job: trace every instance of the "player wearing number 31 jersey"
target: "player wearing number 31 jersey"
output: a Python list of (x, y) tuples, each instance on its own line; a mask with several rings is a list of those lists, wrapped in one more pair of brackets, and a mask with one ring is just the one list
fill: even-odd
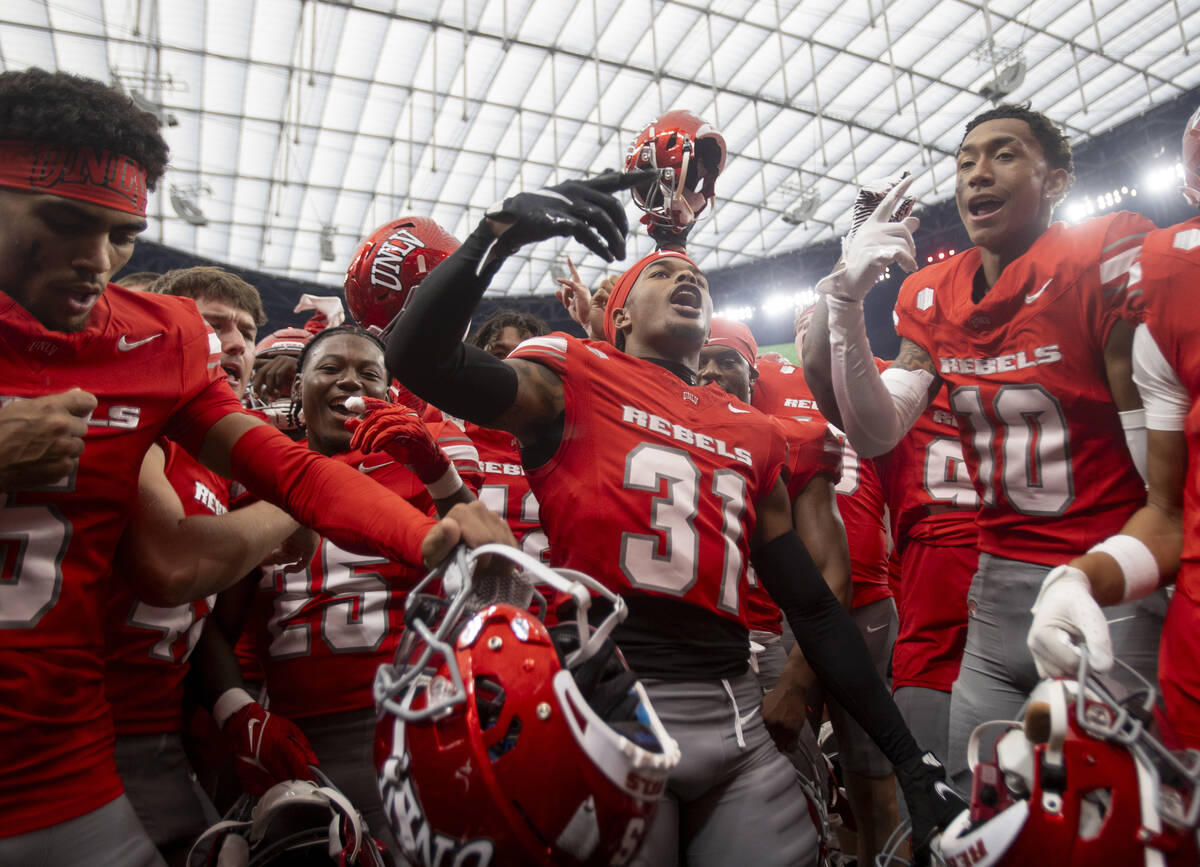
[(794, 773), (768, 737), (760, 712), (762, 693), (748, 667), (748, 634), (744, 614), (745, 571), (752, 555), (758, 576), (788, 617), (808, 660), (896, 763), (921, 834), (938, 822), (946, 801), (873, 668), (860, 638), (796, 535), (781, 473), (786, 453), (782, 436), (767, 418), (716, 388), (698, 385), (699, 358), (713, 311), (706, 282), (694, 263), (679, 253), (651, 254), (624, 274), (609, 296), (604, 343), (554, 335), (528, 340), (503, 361), (458, 341), (468, 318), (503, 258), (528, 242), (570, 233), (607, 259), (624, 254), (625, 212), (609, 194), (646, 178), (637, 173), (562, 184), (550, 190), (516, 195), (495, 208), (457, 251), (424, 281), (388, 341), (389, 365), (405, 385), (447, 413), (515, 433), (550, 543), (551, 563), (585, 570), (625, 599), (630, 615), (612, 634), (685, 757), (672, 776), (636, 864), (726, 865), (736, 860), (762, 865), (811, 864), (817, 844)]

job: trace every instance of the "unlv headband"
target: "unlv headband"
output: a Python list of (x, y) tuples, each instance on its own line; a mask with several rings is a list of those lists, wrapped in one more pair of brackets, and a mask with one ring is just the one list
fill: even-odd
[(144, 217), (147, 206), (146, 171), (130, 157), (108, 150), (82, 145), (0, 139), (0, 187), (70, 198)]

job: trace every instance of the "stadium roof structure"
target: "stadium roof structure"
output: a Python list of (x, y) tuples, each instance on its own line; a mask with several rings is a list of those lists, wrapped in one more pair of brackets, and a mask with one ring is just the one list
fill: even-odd
[[(172, 152), (171, 167), (151, 202), (150, 238), (190, 253), (283, 276), (337, 286), (359, 238), (401, 213), (430, 216), (461, 238), (473, 228), (487, 206), (513, 193), (619, 166), (638, 130), (665, 109), (690, 109), (722, 130), (730, 150), (713, 214), (694, 231), (688, 250), (707, 271), (732, 267), (828, 240), (841, 233), (858, 183), (911, 170), (917, 199), (930, 204), (953, 196), (954, 154), (965, 120), (997, 101), (1027, 101), (1062, 124), (1076, 143), (1200, 85), (1200, 66), (1188, 48), (1200, 34), (1200, 0), (707, 0), (5, 0), (0, 16), (0, 64), (8, 70), (33, 66), (70, 71), (117, 83), (159, 117)], [(605, 264), (574, 242), (544, 242), (511, 259), (493, 282), (493, 294), (551, 294), (570, 253), (585, 280), (596, 283)], [(648, 253), (653, 244), (639, 228), (630, 255)]]

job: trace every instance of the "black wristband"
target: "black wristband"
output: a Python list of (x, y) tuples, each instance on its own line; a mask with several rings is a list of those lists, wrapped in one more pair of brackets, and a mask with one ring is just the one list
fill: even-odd
[(857, 626), (829, 589), (799, 536), (793, 531), (777, 537), (754, 552), (751, 559), (764, 587), (784, 613), (807, 660), (825, 688), (862, 727), (895, 767), (905, 765), (922, 754), (879, 676)]

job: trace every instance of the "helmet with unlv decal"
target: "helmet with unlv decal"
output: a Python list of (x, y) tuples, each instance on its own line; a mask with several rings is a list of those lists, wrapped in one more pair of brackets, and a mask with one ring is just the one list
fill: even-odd
[[(623, 600), (581, 572), (556, 572), (512, 547), (485, 544), (469, 554), (460, 548), (452, 562), (431, 574), (407, 597), (406, 634), (393, 665), (380, 667), (374, 689), (381, 716), (375, 741), (383, 808), (404, 853), (414, 864), (533, 865), (624, 865), (636, 854), (680, 752), (608, 636), (626, 612)], [(577, 620), (548, 629), (527, 607), (532, 587), (526, 581), (551, 587), (575, 601)], [(475, 560), (487, 556), (509, 559), (526, 571), (505, 582), (471, 576)], [(614, 606), (608, 617), (593, 632), (586, 619), (593, 592)], [(440, 580), (444, 593), (432, 595)]]
[(723, 136), (709, 124), (689, 111), (675, 110), (666, 113), (645, 127), (627, 151), (625, 170), (655, 169), (659, 172), (657, 180), (631, 188), (634, 201), (648, 216), (642, 222), (656, 222), (669, 225), (679, 231), (688, 228), (713, 200), (716, 179), (723, 169), (726, 155), (726, 146)]
[(357, 249), (347, 271), (344, 285), (347, 305), (353, 318), (361, 327), (376, 334), (382, 333), (407, 304), (413, 290), (434, 267), (454, 252), (461, 244), (433, 220), (421, 217), (403, 217), (379, 227)]
[(1186, 178), (1183, 193), (1191, 204), (1200, 206), (1200, 107), (1190, 117), (1185, 128), (1182, 140), (1182, 161)]
[[(1100, 679), (1089, 675), (1085, 654), (1077, 680), (1048, 679), (1037, 686), (1027, 702), (1024, 723), (994, 722), (978, 727), (971, 738), (968, 758), (974, 773), (971, 807), (952, 822), (940, 839), (941, 856), (949, 867), (1042, 864), (1082, 867), (1122, 864), (1173, 867), (1200, 864), (1196, 836), (1200, 805), (1200, 752), (1173, 753), (1145, 729), (1153, 711), (1154, 691), (1149, 687), (1120, 703)], [(993, 761), (979, 762), (980, 737), (997, 726), (1005, 731), (996, 741)]]

